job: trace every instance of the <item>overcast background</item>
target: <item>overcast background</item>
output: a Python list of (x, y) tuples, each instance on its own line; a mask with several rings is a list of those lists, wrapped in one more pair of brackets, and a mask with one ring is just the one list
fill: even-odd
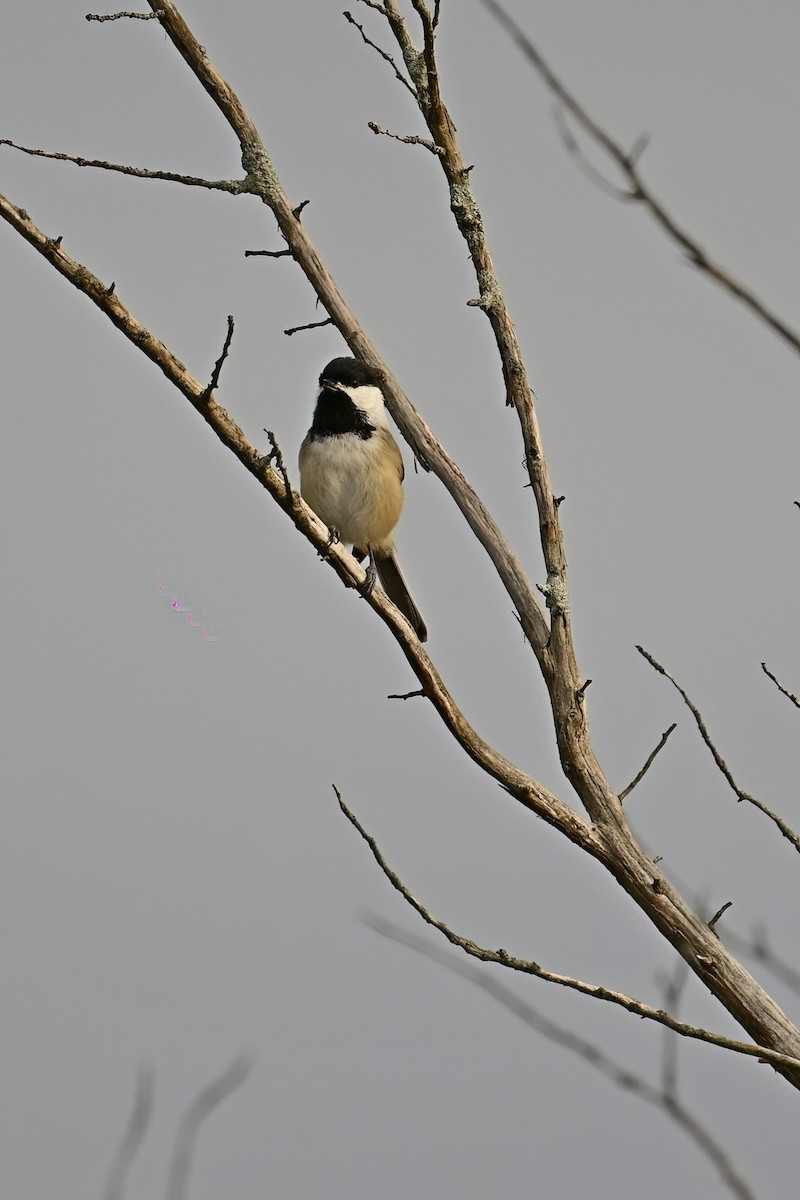
[[(10, 1200), (99, 1196), (132, 1102), (138, 1064), (154, 1065), (158, 1092), (155, 1120), (129, 1182), (129, 1197), (161, 1197), (176, 1126), (190, 1099), (240, 1051), (256, 1057), (254, 1073), (202, 1130), (191, 1196), (338, 1198), (704, 1197), (728, 1195), (712, 1167), (671, 1123), (531, 1031), (478, 988), (376, 933), (362, 918), (369, 912), (424, 933), (337, 809), (334, 781), (411, 888), (437, 915), (476, 940), (661, 1004), (657, 975), (673, 965), (668, 949), (609, 876), (509, 799), (459, 752), (427, 704), (384, 699), (416, 685), (394, 642), (157, 371), (7, 226), (0, 231), (2, 720), (0, 1193)], [(563, 151), (544, 90), (508, 39), (475, 0), (444, 0), (438, 45), (445, 89), (534, 386), (568, 548), (575, 633), (597, 751), (614, 785), (625, 786), (673, 719), (680, 729), (626, 807), (668, 874), (730, 910), (719, 928), (746, 932), (762, 922), (785, 957), (798, 961), (798, 858), (761, 816), (734, 801), (672, 689), (634, 651), (642, 641), (692, 692), (739, 781), (797, 825), (797, 715), (759, 670), (763, 659), (797, 692), (799, 358), (687, 264), (644, 215), (601, 194)], [(401, 133), (423, 133), (410, 98), (330, 1), (272, 4), (184, 0), (183, 15), (252, 114), (322, 256), (409, 395), (483, 496), (537, 581), (544, 581), (533, 506), (486, 319), (465, 304), (476, 292), (437, 164), (424, 150), (373, 137), (368, 119)], [(797, 133), (800, 16), (794, 3), (734, 0), (509, 0), (509, 5), (592, 112), (628, 144), (649, 132), (644, 172), (680, 220), (793, 322), (800, 324)], [(272, 216), (256, 201), (30, 159), (1, 149), (0, 190), (104, 280), (201, 380), (209, 377), (232, 312), (237, 331), (218, 397), (258, 445), (273, 428), (293, 473), (321, 365), (345, 348), (332, 328), (285, 337), (282, 330), (323, 316), (291, 260), (244, 259), (245, 249), (281, 247)], [(155, 23), (86, 24), (87, 0), (30, 0), (0, 17), (0, 136), (49, 149), (219, 178), (239, 175), (236, 144), (223, 121)], [(444, 679), (482, 735), (564, 797), (545, 691), (498, 581), (436, 478), (409, 473), (399, 549)], [(767, 1068), (696, 1044), (683, 1045), (681, 1087), (763, 1199), (795, 1196), (797, 1095)], [(662, 1032), (617, 1009), (493, 969), (489, 974), (647, 1077), (657, 1079)], [(683, 1001), (686, 1018), (735, 1035), (737, 1028), (693, 980)], [(217, 640), (206, 639), (169, 605), (176, 593)], [(354, 14), (386, 45), (381, 18), (353, 2)], [(798, 999), (764, 973), (766, 987), (797, 1017)]]

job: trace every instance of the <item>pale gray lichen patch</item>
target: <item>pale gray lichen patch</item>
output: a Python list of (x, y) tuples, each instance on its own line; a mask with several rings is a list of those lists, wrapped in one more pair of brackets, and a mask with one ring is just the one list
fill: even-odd
[(568, 616), (570, 611), (568, 591), (565, 583), (561, 577), (556, 575), (549, 575), (546, 585), (540, 589), (546, 600), (547, 607), (553, 612)]

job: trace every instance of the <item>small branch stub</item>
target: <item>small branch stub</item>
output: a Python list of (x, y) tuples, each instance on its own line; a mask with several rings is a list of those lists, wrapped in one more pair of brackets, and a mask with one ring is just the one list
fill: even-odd
[(708, 928), (714, 931), (717, 923), (723, 915), (732, 905), (733, 901), (728, 901), (723, 904), (708, 922)]
[(437, 156), (442, 156), (446, 153), (444, 149), (428, 139), (423, 138), (417, 135), (402, 135), (396, 134), (382, 127), (372, 120), (367, 123), (369, 128), (374, 134), (385, 136), (402, 143), (412, 145), (419, 145), (425, 148), (431, 153)]
[(286, 336), (291, 336), (298, 332), (320, 328), (333, 324), (333, 319), (329, 317), (321, 321), (310, 323), (295, 327), (288, 328), (283, 331)]
[(232, 315), (228, 315), (227, 320), (227, 331), (221, 354), (214, 366), (209, 384), (204, 393), (204, 399), (207, 401), (218, 386), (222, 368), (225, 361), (228, 355), (234, 331), (234, 320)]

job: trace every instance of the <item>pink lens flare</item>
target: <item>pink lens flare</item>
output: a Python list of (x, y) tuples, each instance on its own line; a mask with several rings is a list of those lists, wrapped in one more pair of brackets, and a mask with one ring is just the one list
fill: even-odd
[(187, 597), (181, 599), (176, 590), (162, 583), (157, 583), (158, 594), (169, 599), (172, 612), (186, 615), (186, 623), (191, 627), (198, 630), (203, 640), (207, 642), (217, 642), (221, 641), (221, 636), (209, 629), (203, 616), (197, 611), (193, 611), (191, 602)]

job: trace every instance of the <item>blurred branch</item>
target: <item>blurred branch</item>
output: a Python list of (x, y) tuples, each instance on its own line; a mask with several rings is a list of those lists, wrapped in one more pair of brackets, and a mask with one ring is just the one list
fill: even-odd
[(735, 781), (727, 765), (712, 740), (699, 710), (691, 700), (686, 692), (660, 663), (641, 646), (637, 644), (636, 649), (655, 670), (669, 680), (681, 696), (686, 706), (694, 717), (702, 739), (711, 753), (718, 768), (736, 795), (739, 802), (745, 801), (760, 811), (772, 821), (788, 841), (792, 843), (795, 849), (800, 853), (800, 836), (784, 822), (780, 816), (752, 795), (739, 787)]
[[(737, 1200), (756, 1200), (756, 1195), (739, 1173), (726, 1150), (713, 1136), (698, 1116), (678, 1098), (676, 1087), (668, 1092), (665, 1081), (659, 1089), (636, 1073), (617, 1062), (594, 1043), (546, 1017), (507, 985), (496, 979), (485, 968), (472, 966), (460, 960), (451, 952), (433, 945), (420, 935), (414, 934), (377, 915), (369, 913), (362, 917), (366, 924), (384, 938), (405, 946), (482, 990), (505, 1009), (552, 1043), (569, 1051), (620, 1088), (660, 1110), (679, 1127), (710, 1161)], [(677, 1045), (679, 1040), (676, 1034), (665, 1030), (665, 1041)], [(685, 983), (689, 972), (680, 959)]]
[(104, 1200), (123, 1200), (125, 1188), (130, 1170), (144, 1140), (154, 1108), (155, 1084), (154, 1071), (149, 1067), (142, 1067), (138, 1071), (133, 1105), (125, 1132), (110, 1169), (104, 1193)]
[(739, 954), (748, 956), (761, 963), (771, 971), (774, 976), (782, 982), (798, 996), (800, 996), (800, 972), (791, 963), (779, 956), (769, 943), (766, 927), (759, 926), (749, 935), (727, 931), (724, 939), (733, 946)]
[(175, 1143), (170, 1168), (166, 1200), (186, 1200), (189, 1176), (194, 1156), (196, 1141), (201, 1125), (230, 1095), (243, 1085), (253, 1067), (252, 1059), (243, 1057), (236, 1060), (208, 1085), (188, 1108), (181, 1120)]
[(428, 924), (443, 934), (450, 943), (480, 961), (493, 963), (576, 991), (584, 995), (616, 1005), (638, 1016), (658, 1023), (683, 1036), (754, 1058), (762, 1062), (794, 1068), (800, 1067), (800, 1060), (751, 1043), (741, 1042), (677, 1020), (667, 1013), (623, 993), (545, 969), (535, 962), (518, 958), (501, 949), (496, 951), (490, 950), (459, 934), (429, 912), (423, 904), (414, 896), (387, 862), (373, 837), (367, 832), (344, 801), (335, 784), (333, 788), (341, 810), (366, 843), (379, 867), (390, 883)]
[[(661, 227), (670, 239), (680, 247), (690, 262), (746, 307), (795, 351), (800, 353), (800, 334), (757, 296), (755, 292), (715, 261), (693, 236), (683, 228), (646, 183), (638, 165), (641, 149), (639, 144), (631, 151), (626, 151), (587, 111), (567, 88), (538, 49), (502, 5), (495, 0), (481, 0), (482, 4), (495, 18), (537, 73), (548, 89), (573, 117), (588, 136), (606, 153), (628, 182), (630, 190), (617, 197), (641, 204)], [(605, 181), (604, 191), (614, 186)]]

